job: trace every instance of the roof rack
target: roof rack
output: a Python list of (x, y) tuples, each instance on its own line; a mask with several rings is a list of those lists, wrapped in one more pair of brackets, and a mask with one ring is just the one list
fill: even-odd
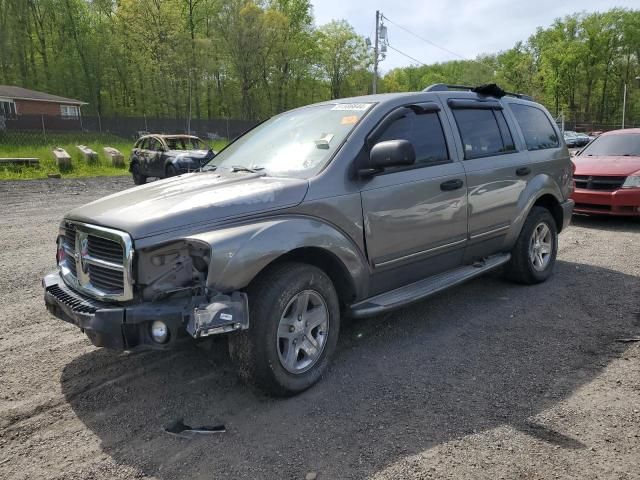
[(423, 90), (423, 92), (431, 92), (457, 90), (465, 90), (477, 93), (481, 95), (490, 96), (498, 98), (502, 98), (504, 96), (510, 96), (525, 100), (534, 101), (531, 96), (519, 93), (515, 93), (504, 91), (497, 85), (493, 83), (491, 84), (486, 84), (474, 87), (461, 85), (453, 85), (441, 83), (433, 84)]

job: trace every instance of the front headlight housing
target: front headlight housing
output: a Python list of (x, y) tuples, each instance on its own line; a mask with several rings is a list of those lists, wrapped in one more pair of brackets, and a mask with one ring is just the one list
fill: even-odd
[(137, 273), (137, 284), (142, 294), (143, 299), (155, 299), (165, 294), (190, 291), (194, 289), (203, 290), (205, 286), (210, 258), (210, 246), (204, 243), (194, 240), (179, 240), (165, 245), (138, 250)]
[(632, 176), (628, 176), (622, 186), (622, 188), (640, 188), (640, 175), (630, 175)]

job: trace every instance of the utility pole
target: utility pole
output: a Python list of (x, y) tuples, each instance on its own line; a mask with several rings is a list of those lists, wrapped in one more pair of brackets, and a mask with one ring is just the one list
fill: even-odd
[(627, 89), (627, 85), (625, 81), (624, 86), (623, 97), (622, 116), (622, 124), (621, 128), (624, 129), (625, 127), (625, 119), (626, 105)]
[(378, 9), (376, 12), (375, 39), (374, 48), (374, 67), (373, 76), (372, 93), (375, 94), (377, 93), (377, 81), (378, 73), (379, 51), (379, 37), (380, 17), (380, 13)]

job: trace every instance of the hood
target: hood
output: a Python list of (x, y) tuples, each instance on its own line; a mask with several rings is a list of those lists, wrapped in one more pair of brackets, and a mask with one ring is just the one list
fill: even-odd
[(68, 213), (65, 218), (125, 231), (136, 239), (191, 225), (216, 222), (252, 214), (280, 209), (297, 205), (303, 200), (308, 188), (308, 180), (268, 177), (263, 173), (201, 172), (182, 175), (154, 182), (114, 194), (75, 209)]
[(608, 175), (615, 176), (628, 176), (640, 171), (640, 156), (579, 156), (572, 159), (576, 167), (575, 175), (595, 175), (604, 176)]

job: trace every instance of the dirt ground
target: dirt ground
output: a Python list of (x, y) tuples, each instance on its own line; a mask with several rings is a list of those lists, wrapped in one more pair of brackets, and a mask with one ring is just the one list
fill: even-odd
[[(345, 322), (333, 367), (318, 385), (293, 399), (277, 400), (264, 397), (238, 382), (220, 343), (211, 349), (189, 348), (167, 354), (153, 352), (117, 353), (93, 347), (77, 328), (51, 317), (44, 308), (39, 278), (54, 268), (54, 240), (60, 218), (70, 208), (132, 185), (129, 178), (0, 182), (0, 479), (234, 478), (303, 479), (313, 471), (318, 479), (535, 478), (640, 478), (640, 343), (624, 343), (617, 340), (640, 335), (640, 220), (578, 217), (562, 237), (555, 275), (545, 284), (529, 287), (510, 284), (493, 274), (399, 311), (367, 320)], [(164, 434), (162, 427), (181, 417), (190, 425), (225, 423), (228, 432), (205, 438), (181, 439)]]

